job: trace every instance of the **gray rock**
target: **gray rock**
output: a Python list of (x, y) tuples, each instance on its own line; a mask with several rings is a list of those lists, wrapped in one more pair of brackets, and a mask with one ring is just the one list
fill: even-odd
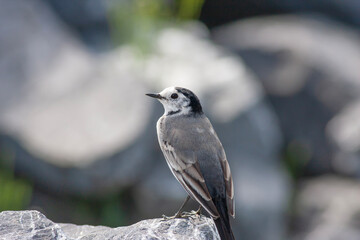
[(360, 226), (359, 217), (360, 209), (359, 205), (360, 197), (360, 186), (359, 182), (350, 179), (346, 179), (330, 175), (304, 181), (300, 186), (295, 209), (296, 217), (294, 222), (296, 223), (291, 234), (293, 240), (316, 240), (339, 239), (354, 240), (359, 239), (360, 233)]
[(0, 213), (0, 239), (18, 240), (23, 239), (37, 239), (41, 240), (50, 239), (61, 239), (63, 240), (68, 239), (64, 233), (59, 225), (54, 223), (45, 217), (44, 215), (37, 211), (4, 211)]
[[(279, 118), (282, 131), (286, 140), (286, 152), (299, 157), (300, 174), (320, 174), (333, 170), (343, 172), (340, 168), (333, 164), (338, 153), (334, 141), (329, 138), (326, 132), (330, 122), (339, 113), (360, 96), (360, 84), (358, 80), (358, 71), (360, 63), (360, 44), (358, 32), (352, 29), (318, 16), (305, 15), (301, 16), (289, 15), (257, 18), (236, 22), (214, 30), (214, 38), (216, 42), (238, 53), (256, 74), (262, 83)], [(301, 169), (306, 165), (305, 170)]]
[(87, 225), (79, 226), (72, 224), (55, 224), (38, 211), (5, 211), (0, 213), (0, 239), (14, 240), (21, 239), (32, 239), (45, 240), (49, 239), (64, 240), (80, 239), (84, 240), (117, 239), (140, 240), (138, 239), (149, 240), (164, 239), (215, 240), (219, 239), (214, 222), (210, 219), (203, 216), (184, 219), (174, 219), (170, 220), (154, 219), (144, 220), (130, 226), (124, 227), (112, 228), (101, 226), (91, 226)]

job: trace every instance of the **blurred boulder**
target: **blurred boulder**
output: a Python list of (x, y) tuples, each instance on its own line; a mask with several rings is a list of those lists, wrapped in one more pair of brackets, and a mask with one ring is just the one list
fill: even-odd
[(69, 193), (77, 195), (92, 195), (116, 190), (134, 183), (151, 163), (147, 157), (154, 141), (149, 133), (155, 133), (151, 119), (153, 103), (145, 98), (146, 86), (134, 67), (135, 61), (125, 48), (100, 56), (91, 55), (51, 12), (41, 1), (1, 0), (0, 19), (2, 23), (0, 27), (0, 85), (0, 146), (3, 157), (15, 162), (15, 169), (17, 173), (30, 177), (36, 185), (44, 187), (49, 191), (59, 193)]
[(339, 239), (354, 240), (359, 239), (360, 233), (360, 223), (359, 218), (360, 208), (359, 204), (360, 200), (360, 184), (354, 180), (341, 178), (329, 175), (305, 181), (300, 185), (298, 196), (296, 200), (294, 225), (291, 234), (291, 239), (298, 240), (318, 240)]
[(360, 120), (360, 99), (351, 103), (347, 106), (332, 119), (329, 123), (326, 130), (329, 137), (335, 145), (337, 150), (332, 163), (334, 167), (340, 172), (348, 175), (355, 176), (358, 178), (360, 177)]
[[(170, 28), (161, 31), (155, 43), (155, 53), (149, 57), (145, 65), (145, 69), (148, 83), (160, 91), (167, 86), (176, 85), (188, 88), (194, 91), (200, 99), (205, 112), (212, 122), (224, 146), (232, 170), (234, 181), (237, 212), (234, 228), (235, 233), (243, 239), (280, 239), (285, 230), (283, 224), (286, 205), (289, 197), (289, 182), (281, 167), (278, 154), (281, 147), (282, 139), (278, 124), (277, 119), (264, 96), (263, 90), (258, 81), (244, 64), (241, 59), (213, 44), (208, 38), (208, 33), (202, 25), (190, 24), (182, 29)], [(185, 197), (186, 193), (172, 175), (158, 146), (155, 158), (158, 162), (145, 180), (136, 189), (136, 199), (141, 213), (148, 217), (155, 216), (163, 213), (170, 215), (176, 211)], [(161, 103), (157, 103), (158, 108), (162, 109)], [(257, 231), (260, 224), (263, 230)], [(194, 203), (193, 208), (198, 208)]]
[(95, 26), (107, 29), (106, 26), (101, 26), (106, 22), (107, 14), (106, 5), (108, 1), (91, 0), (87, 1), (78, 1), (76, 2), (69, 0), (58, 1), (54, 0), (41, 0), (51, 6), (53, 11), (57, 13), (62, 19), (70, 25), (80, 29), (86, 29), (87, 26)]
[(338, 153), (333, 142), (326, 133), (326, 129), (330, 121), (360, 96), (359, 68), (360, 64), (360, 42), (358, 32), (339, 24), (318, 16), (289, 16), (280, 16), (257, 18), (237, 22), (218, 28), (213, 31), (214, 40), (228, 49), (237, 52), (257, 75), (262, 83), (279, 118), (281, 126), (287, 145), (285, 153), (299, 159), (299, 169), (306, 165), (304, 174), (319, 174), (334, 170), (342, 172), (337, 166), (333, 164)]
[(360, 2), (356, 0), (346, 0), (342, 1), (332, 0), (306, 0), (308, 1), (296, 0), (289, 1), (285, 0), (270, 0), (266, 1), (252, 0), (226, 0), (220, 1), (212, 0), (208, 0), (204, 2), (200, 17), (200, 18), (207, 26), (212, 27), (248, 17), (263, 15), (271, 15), (289, 13), (293, 13), (316, 12), (345, 23), (353, 25), (360, 26), (360, 18), (359, 14), (360, 10)]
[(81, 40), (94, 50), (101, 50), (108, 49), (112, 45), (110, 36), (110, 32), (108, 22), (108, 8), (110, 8), (110, 1), (94, 0), (81, 1), (63, 0), (60, 1), (56, 0), (41, 0), (48, 4), (56, 15), (63, 21), (74, 31), (80, 36)]
[(184, 239), (200, 240), (219, 239), (214, 222), (210, 219), (202, 216), (196, 218), (164, 220), (162, 219), (154, 219), (144, 220), (130, 226), (124, 227), (112, 228), (101, 226), (94, 226), (84, 225), (80, 226), (72, 224), (57, 224), (51, 221), (38, 211), (5, 211), (0, 213), (0, 239), (14, 240), (21, 239), (53, 239), (57, 240), (78, 239), (96, 240), (105, 239), (124, 239), (133, 240), (144, 239), (148, 240), (153, 239)]

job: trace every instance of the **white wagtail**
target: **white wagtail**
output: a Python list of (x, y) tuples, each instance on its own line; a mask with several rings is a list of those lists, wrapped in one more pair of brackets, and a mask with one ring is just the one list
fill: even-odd
[[(223, 147), (209, 120), (202, 111), (202, 107), (198, 98), (194, 93), (187, 89), (178, 87), (170, 87), (157, 94), (146, 94), (146, 95), (157, 99), (163, 104), (165, 111), (164, 115), (157, 121), (157, 131), (159, 143), (166, 160), (173, 174), (190, 196), (200, 204), (213, 218), (220, 236), (222, 240), (234, 239), (229, 220), (229, 215), (235, 217), (234, 206), (234, 194), (232, 178), (230, 170)], [(189, 199), (189, 195), (183, 205), (174, 217), (180, 217), (182, 208)]]

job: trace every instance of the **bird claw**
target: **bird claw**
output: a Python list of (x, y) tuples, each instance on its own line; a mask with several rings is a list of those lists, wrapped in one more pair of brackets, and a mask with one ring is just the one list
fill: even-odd
[(181, 217), (187, 217), (185, 218), (190, 217), (196, 217), (201, 215), (201, 206), (199, 206), (198, 210), (194, 211), (196, 210), (192, 210), (191, 212), (182, 212)]
[[(191, 212), (187, 212), (185, 211), (180, 213), (181, 209), (173, 216), (167, 217), (169, 216), (163, 215), (162, 214), (163, 220), (169, 220), (177, 218), (184, 218), (197, 217), (201, 216), (201, 206), (199, 206), (198, 210), (194, 211), (196, 210), (189, 211)], [(186, 203), (187, 199), (185, 202)]]
[(185, 211), (181, 213), (178, 213), (172, 216), (170, 216), (162, 215), (164, 221), (165, 220), (171, 220), (177, 218), (184, 218), (197, 217), (201, 215), (200, 210), (195, 211), (193, 210), (190, 212), (185, 212)]
[(199, 210), (195, 211), (193, 210), (190, 212), (182, 212), (181, 215), (182, 218), (197, 217), (201, 215)]
[(165, 220), (171, 220), (177, 218), (181, 218), (182, 216), (182, 214), (178, 213), (174, 214), (176, 215), (170, 216), (162, 215), (164, 221)]

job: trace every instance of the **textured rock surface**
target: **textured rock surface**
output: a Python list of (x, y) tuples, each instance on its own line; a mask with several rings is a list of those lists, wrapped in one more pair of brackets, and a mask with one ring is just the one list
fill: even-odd
[(63, 240), (68, 239), (64, 233), (59, 225), (54, 223), (48, 219), (42, 214), (36, 211), (4, 211), (0, 213), (0, 239), (18, 240), (23, 239), (37, 239), (41, 240), (50, 239)]
[(87, 225), (79, 226), (72, 224), (58, 224), (54, 223), (48, 219), (42, 214), (37, 211), (5, 211), (0, 213), (0, 239), (12, 240), (29, 239), (48, 240), (46, 239), (63, 240), (77, 239), (88, 240), (115, 239), (140, 240), (140, 239), (147, 240), (165, 239), (192, 240), (218, 240), (219, 238), (214, 224), (212, 220), (203, 216), (186, 219), (178, 219), (168, 220), (156, 219), (144, 220), (130, 226), (126, 227), (111, 228), (102, 226), (91, 226)]

